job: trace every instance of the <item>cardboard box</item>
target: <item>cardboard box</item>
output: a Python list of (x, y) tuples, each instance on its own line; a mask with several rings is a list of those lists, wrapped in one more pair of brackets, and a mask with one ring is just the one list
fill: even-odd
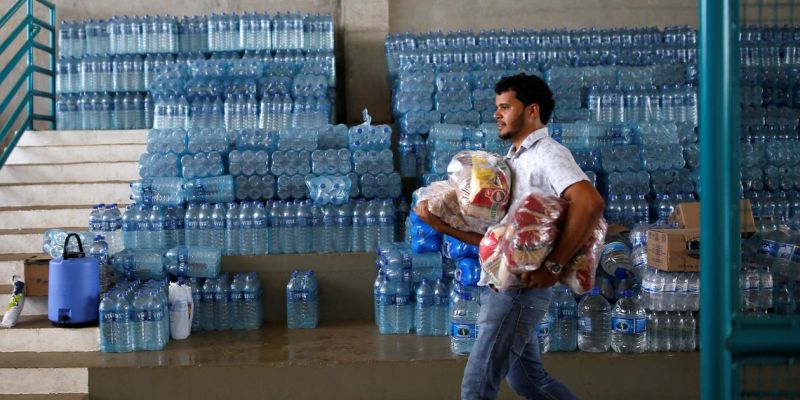
[(699, 271), (700, 264), (699, 253), (699, 244), (700, 234), (698, 229), (652, 229), (647, 232), (648, 237), (647, 248), (647, 261), (649, 266), (665, 271), (684, 272), (695, 272)]
[(49, 274), (49, 266), (50, 256), (35, 256), (25, 260), (24, 265), (24, 279), (27, 296), (48, 296)]
[[(683, 229), (700, 229), (700, 202), (679, 203), (669, 218), (670, 222), (677, 222), (679, 227)], [(746, 234), (751, 234), (756, 232), (755, 224), (750, 201), (747, 198), (740, 201), (740, 232)]]

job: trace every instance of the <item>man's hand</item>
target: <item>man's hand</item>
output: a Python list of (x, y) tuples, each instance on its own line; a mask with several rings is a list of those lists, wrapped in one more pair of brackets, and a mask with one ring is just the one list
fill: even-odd
[(545, 266), (540, 266), (537, 270), (525, 272), (520, 275), (521, 282), (528, 288), (548, 288), (554, 285), (558, 280), (559, 275), (551, 273)]
[(419, 201), (414, 208), (414, 211), (421, 220), (430, 226), (435, 230), (439, 232), (444, 233), (448, 225), (437, 216), (431, 213), (428, 209), (427, 200)]

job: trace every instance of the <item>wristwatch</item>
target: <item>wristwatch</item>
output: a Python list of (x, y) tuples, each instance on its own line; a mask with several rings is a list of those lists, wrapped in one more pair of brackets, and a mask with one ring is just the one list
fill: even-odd
[(548, 269), (552, 274), (557, 275), (561, 273), (563, 269), (562, 265), (554, 261), (550, 260), (545, 260), (543, 266)]

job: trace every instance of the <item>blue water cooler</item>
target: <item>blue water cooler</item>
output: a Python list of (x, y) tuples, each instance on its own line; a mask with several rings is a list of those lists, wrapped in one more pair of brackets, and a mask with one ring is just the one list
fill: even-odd
[[(49, 266), (48, 318), (54, 326), (63, 327), (75, 327), (90, 326), (96, 324), (98, 319), (99, 297), (99, 265), (96, 259), (86, 256), (78, 234), (72, 233), (65, 240), (63, 257), (51, 260)], [(68, 252), (68, 242), (72, 236), (78, 241), (79, 252)]]

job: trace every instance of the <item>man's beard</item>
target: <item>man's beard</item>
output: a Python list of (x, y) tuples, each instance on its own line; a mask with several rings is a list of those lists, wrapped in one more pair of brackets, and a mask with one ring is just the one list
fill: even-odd
[(505, 124), (507, 129), (505, 133), (499, 131), (499, 138), (506, 141), (511, 140), (520, 133), (521, 128), (523, 124), (522, 118), (518, 118)]

